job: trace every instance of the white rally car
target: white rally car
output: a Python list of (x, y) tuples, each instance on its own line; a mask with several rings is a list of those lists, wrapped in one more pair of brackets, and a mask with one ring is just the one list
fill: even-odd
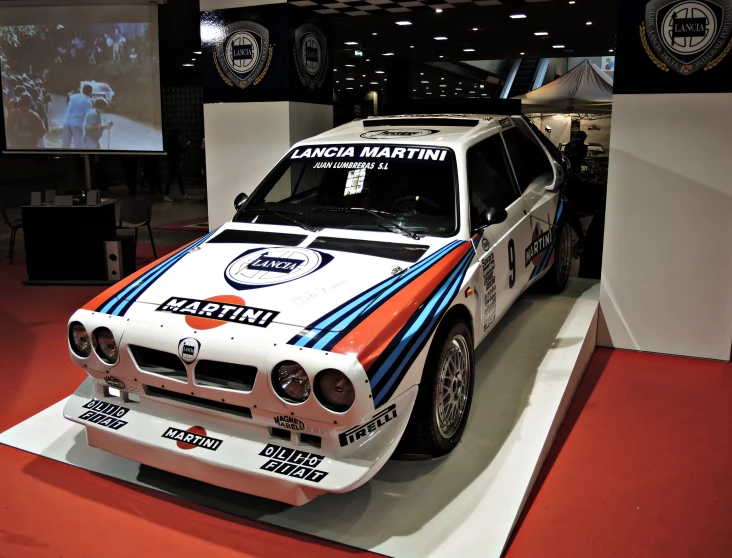
[(537, 281), (555, 292), (566, 286), (570, 264), (570, 232), (564, 218), (568, 208), (561, 194), (565, 172), (560, 154), (522, 116), (450, 115), (411, 115), (355, 121), (295, 145), (249, 197), (239, 195), (233, 221), (123, 280), (73, 314), (68, 326), (70, 357), (92, 377), (67, 401), (64, 416), (85, 426), (89, 444), (147, 465), (228, 488), (299, 505), (327, 492), (345, 492), (364, 484), (381, 468), (394, 451), (440, 456), (449, 453), (459, 441), (470, 411), (475, 371), (474, 350), (522, 292)]

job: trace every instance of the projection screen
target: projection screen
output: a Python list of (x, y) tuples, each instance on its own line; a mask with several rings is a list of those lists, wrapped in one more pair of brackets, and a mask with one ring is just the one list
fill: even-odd
[(85, 152), (163, 152), (157, 5), (3, 7), (0, 3), (0, 66), (6, 146), (8, 151), (32, 151), (43, 150)]

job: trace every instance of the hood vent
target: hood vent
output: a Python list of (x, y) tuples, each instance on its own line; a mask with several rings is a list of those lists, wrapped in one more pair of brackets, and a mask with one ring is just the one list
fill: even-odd
[(304, 235), (262, 231), (227, 229), (219, 234), (208, 240), (207, 244), (217, 243), (234, 244), (261, 244), (268, 245), (297, 246), (307, 237)]
[(427, 245), (418, 245), (397, 243), (375, 242), (376, 241), (331, 237), (317, 237), (307, 248), (339, 251), (390, 259), (413, 263), (418, 261), (429, 248)]

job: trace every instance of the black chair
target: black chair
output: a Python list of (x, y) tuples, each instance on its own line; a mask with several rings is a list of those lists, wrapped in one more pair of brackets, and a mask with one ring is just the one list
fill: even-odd
[(135, 251), (137, 246), (138, 229), (143, 226), (147, 227), (155, 259), (157, 259), (157, 254), (154, 242), (150, 222), (151, 222), (152, 200), (145, 198), (140, 198), (123, 202), (120, 207), (120, 212), (119, 223), (116, 229), (135, 229), (134, 237)]
[(10, 221), (4, 208), (0, 208), (0, 214), (4, 222), (10, 227), (11, 233), (8, 256), (9, 258), (9, 263), (12, 264), (13, 258), (15, 241), (17, 236), (17, 231), (23, 229), (23, 224), (21, 220)]

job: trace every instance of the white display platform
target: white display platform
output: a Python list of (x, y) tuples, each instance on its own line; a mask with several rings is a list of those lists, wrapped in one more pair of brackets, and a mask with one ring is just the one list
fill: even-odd
[(476, 378), (470, 418), (461, 443), (449, 456), (437, 460), (413, 461), (391, 460), (369, 483), (348, 494), (322, 496), (299, 508), (222, 489), (153, 469), (88, 446), (82, 426), (62, 419), (63, 400), (0, 435), (1, 443), (133, 483), (157, 489), (223, 511), (398, 558), (472, 556), (499, 557), (518, 518), (596, 344), (599, 286), (598, 282), (573, 278), (566, 292), (556, 296), (526, 295), (520, 298), (476, 353)]

